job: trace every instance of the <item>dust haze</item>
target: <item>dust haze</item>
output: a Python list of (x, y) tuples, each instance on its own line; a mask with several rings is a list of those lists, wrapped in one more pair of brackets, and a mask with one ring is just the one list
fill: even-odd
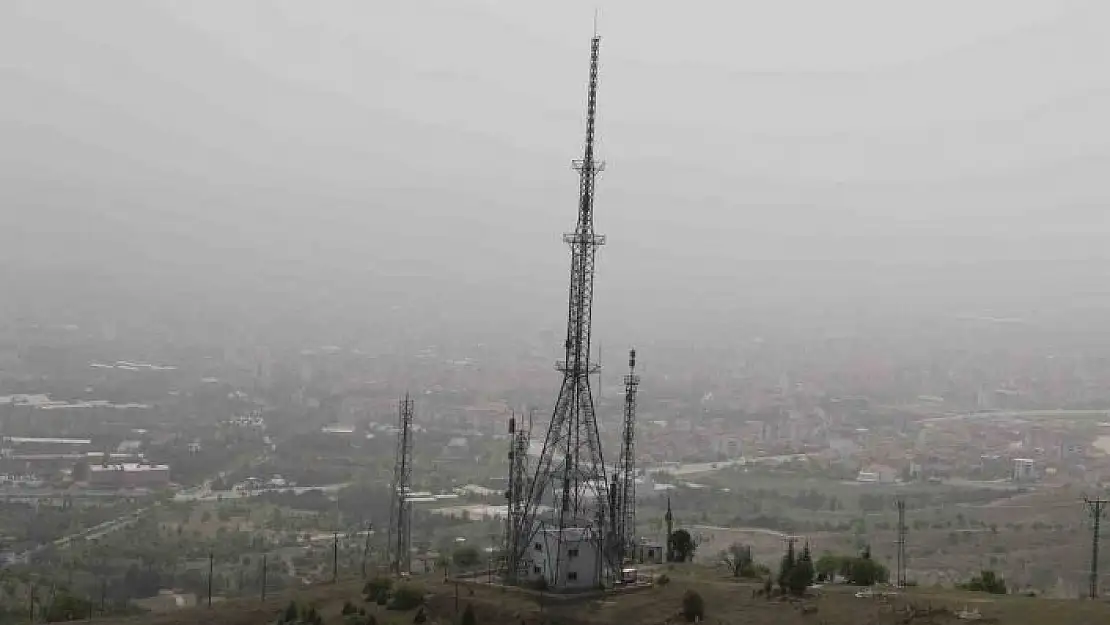
[[(770, 601), (772, 571), (780, 571), (777, 594), (812, 599), (813, 583), (942, 587), (950, 591), (1097, 596), (1101, 577), (1087, 577), (1090, 520), (1110, 479), (1110, 245), (1110, 122), (1110, 5), (1096, 0), (673, 2), (356, 1), (9, 1), (0, 4), (0, 569), (17, 573), (5, 592), (35, 609), (35, 584), (66, 582), (68, 608), (42, 604), (43, 615), (159, 613), (159, 596), (232, 599), (366, 578), (373, 566), (397, 575), (487, 575), (487, 585), (532, 570), (542, 591), (563, 556), (509, 564), (542, 524), (529, 515), (557, 498), (543, 481), (573, 463), (558, 411), (585, 410), (594, 471), (572, 490), (589, 487), (621, 548), (597, 584), (659, 584), (661, 569), (712, 594), (739, 578)], [(570, 161), (582, 158), (590, 40), (601, 36), (597, 123), (596, 231), (609, 237), (597, 260), (592, 323), (582, 309), (563, 233), (574, 232), (581, 183)], [(604, 504), (609, 475), (620, 476), (624, 513), (641, 519), (618, 531)], [(673, 613), (679, 591), (663, 590), (643, 600), (643, 612)], [(516, 472), (539, 492), (516, 517), (512, 497)], [(360, 608), (398, 599), (386, 594), (356, 598)], [(645, 622), (624, 602), (622, 622)], [(0, 625), (24, 616), (0, 606)], [(587, 391), (571, 402), (568, 379)]]
[[(14, 301), (69, 289), (92, 289), (79, 299), (179, 300), (249, 315), (283, 308), (357, 325), (401, 305), (460, 334), (511, 321), (515, 331), (558, 326), (566, 253), (557, 236), (572, 225), (575, 186), (567, 164), (580, 148), (582, 91), (581, 40), (591, 33), (588, 2), (540, 8), (500, 3), (331, 3), (322, 8), (295, 3), (12, 3), (3, 8), (2, 158), (5, 280)], [(876, 3), (696, 6), (615, 2), (600, 6), (600, 28), (606, 39), (599, 130), (601, 156), (611, 164), (599, 184), (597, 227), (611, 237), (599, 267), (598, 325), (614, 333), (630, 327), (659, 340), (694, 340), (695, 329), (734, 331), (729, 319), (772, 319), (784, 310), (825, 315), (974, 313), (1025, 316), (1033, 309), (1102, 306), (1106, 187), (1100, 182), (1110, 128), (1102, 118), (1108, 80), (1101, 5), (1093, 2), (942, 3), (896, 10)]]

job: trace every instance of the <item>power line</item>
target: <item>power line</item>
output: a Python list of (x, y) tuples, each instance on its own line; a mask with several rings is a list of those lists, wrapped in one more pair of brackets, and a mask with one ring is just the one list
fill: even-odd
[(1093, 520), (1092, 537), (1092, 548), (1090, 565), (1089, 590), (1089, 598), (1093, 599), (1097, 598), (1098, 590), (1098, 565), (1100, 533), (1100, 523), (1105, 511), (1105, 507), (1109, 500), (1101, 499), (1090, 499), (1085, 497), (1084, 500), (1087, 505)]

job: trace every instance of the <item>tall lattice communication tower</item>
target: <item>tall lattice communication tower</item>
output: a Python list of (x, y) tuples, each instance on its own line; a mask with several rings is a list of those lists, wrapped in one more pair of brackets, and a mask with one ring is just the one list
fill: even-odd
[[(604, 168), (603, 162), (596, 160), (594, 148), (600, 37), (592, 37), (587, 98), (585, 139), (582, 158), (572, 163), (579, 176), (579, 196), (575, 232), (563, 236), (572, 251), (564, 359), (556, 363), (563, 379), (540, 454), (526, 494), (524, 509), (516, 532), (519, 538), (510, 559), (509, 577), (522, 573), (541, 575), (554, 588), (597, 585), (614, 570), (614, 542), (608, 485), (590, 381), (590, 376), (600, 370), (591, 360), (591, 334), (596, 253), (606, 239), (594, 231), (594, 195), (597, 176)], [(585, 570), (584, 557), (570, 567), (567, 558), (577, 557), (582, 549), (590, 551), (590, 571)], [(552, 506), (552, 514), (540, 513), (546, 505)]]
[(407, 393), (398, 404), (398, 433), (393, 481), (391, 487), (390, 517), (387, 550), (387, 561), (392, 573), (399, 575), (411, 572), (411, 505), (408, 499), (411, 489), (412, 460), (413, 442), (412, 438), (413, 402)]
[(615, 499), (615, 535), (618, 541), (619, 558), (622, 562), (634, 557), (636, 545), (636, 539), (635, 442), (635, 426), (637, 393), (640, 377), (635, 373), (636, 359), (636, 352), (633, 348), (629, 353), (629, 372), (625, 377), (624, 416), (622, 434), (622, 442), (616, 477), (614, 481)]

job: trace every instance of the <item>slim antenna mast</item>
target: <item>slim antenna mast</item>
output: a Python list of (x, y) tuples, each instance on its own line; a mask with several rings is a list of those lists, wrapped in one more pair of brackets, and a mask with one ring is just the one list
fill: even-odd
[(635, 424), (637, 393), (640, 377), (635, 373), (636, 361), (636, 349), (629, 351), (629, 372), (624, 378), (625, 385), (624, 418), (618, 473), (619, 480), (615, 481), (614, 488), (617, 492), (614, 519), (616, 525), (615, 538), (622, 562), (635, 557), (636, 535), (635, 523), (636, 507), (635, 477)]
[(897, 587), (902, 588), (906, 586), (906, 538), (907, 530), (905, 522), (905, 499), (899, 496), (896, 501), (896, 505), (898, 513), (898, 525), (897, 562)]
[(398, 403), (398, 435), (391, 503), (387, 559), (392, 572), (397, 575), (408, 574), (411, 570), (411, 503), (407, 500), (411, 490), (413, 401), (407, 393)]
[(1100, 522), (1105, 513), (1105, 508), (1108, 501), (1103, 499), (1090, 499), (1085, 497), (1084, 500), (1087, 505), (1093, 520), (1092, 537), (1092, 548), (1090, 565), (1089, 584), (1089, 598), (1094, 599), (1098, 597), (1098, 571), (1100, 532)]

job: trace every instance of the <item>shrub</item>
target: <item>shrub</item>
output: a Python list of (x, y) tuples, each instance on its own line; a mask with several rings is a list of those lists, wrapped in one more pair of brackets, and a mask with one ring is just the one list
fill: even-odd
[(423, 603), (425, 591), (421, 585), (410, 582), (399, 585), (395, 590), (393, 594), (392, 599), (387, 605), (387, 609), (394, 610), (410, 610), (418, 607)]
[(986, 592), (992, 594), (1007, 594), (1007, 589), (1004, 578), (998, 575), (993, 570), (982, 570), (979, 576), (972, 577), (970, 581), (964, 584), (958, 586), (965, 590), (980, 592)]
[(348, 615), (357, 614), (357, 608), (348, 600), (346, 600), (343, 605), (341, 611), (341, 615)]
[(295, 623), (298, 619), (298, 609), (295, 601), (290, 601), (282, 617), (280, 622), (285, 623)]
[(476, 617), (473, 608), (471, 604), (467, 604), (467, 605), (461, 617), (460, 621), (460, 625), (477, 625)]
[(375, 603), (380, 606), (384, 606), (388, 604), (389, 598), (389, 592), (386, 590), (380, 590), (375, 597)]
[(383, 576), (378, 576), (368, 581), (363, 588), (363, 594), (367, 597), (367, 601), (376, 600), (382, 591), (388, 593), (392, 589), (393, 583), (391, 578)]
[(454, 564), (461, 569), (467, 569), (475, 567), (480, 561), (481, 557), (479, 552), (475, 547), (469, 546), (464, 546), (456, 550), (452, 557)]
[(699, 621), (704, 619), (704, 601), (700, 594), (693, 590), (687, 590), (684, 594), (682, 600), (682, 613), (687, 622)]
[(670, 581), (669, 577), (666, 573), (662, 574), (656, 579), (655, 584), (662, 587), (667, 585)]

